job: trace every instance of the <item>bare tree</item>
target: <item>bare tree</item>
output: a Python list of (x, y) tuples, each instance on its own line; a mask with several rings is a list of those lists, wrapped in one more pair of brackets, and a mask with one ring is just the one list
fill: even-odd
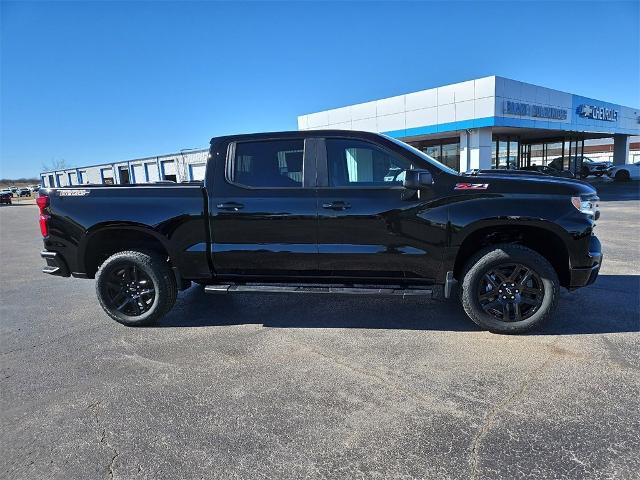
[(53, 159), (49, 162), (42, 162), (42, 171), (52, 171), (63, 170), (75, 167), (64, 159)]

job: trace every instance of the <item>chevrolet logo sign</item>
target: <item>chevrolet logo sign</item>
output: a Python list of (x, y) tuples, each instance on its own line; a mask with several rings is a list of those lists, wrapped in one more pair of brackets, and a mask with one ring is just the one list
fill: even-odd
[(591, 118), (593, 115), (593, 108), (589, 105), (583, 104), (585, 105), (581, 105), (579, 113), (582, 116)]
[(607, 121), (616, 122), (618, 118), (618, 111), (614, 109), (610, 108), (593, 105), (583, 104), (578, 107), (577, 112), (581, 117)]

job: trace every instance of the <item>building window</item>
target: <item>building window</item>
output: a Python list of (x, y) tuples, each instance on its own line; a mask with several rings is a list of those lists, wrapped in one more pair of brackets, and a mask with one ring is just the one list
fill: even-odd
[(177, 178), (176, 163), (174, 160), (168, 160), (166, 161), (162, 161), (161, 164), (162, 179), (165, 181), (177, 182)]
[(408, 143), (411, 145), (447, 166), (457, 171), (460, 171), (460, 146), (459, 139), (445, 138), (447, 139), (442, 139), (426, 141), (410, 142)]
[(190, 164), (189, 167), (190, 176), (190, 180), (195, 181), (204, 180), (206, 171), (206, 163), (199, 163), (197, 164)]
[(120, 181), (120, 184), (131, 184), (130, 180), (129, 169), (127, 166), (119, 166), (118, 169)]
[(112, 185), (116, 182), (114, 182), (113, 173), (113, 169), (111, 168), (105, 168), (101, 169), (102, 182), (103, 184)]

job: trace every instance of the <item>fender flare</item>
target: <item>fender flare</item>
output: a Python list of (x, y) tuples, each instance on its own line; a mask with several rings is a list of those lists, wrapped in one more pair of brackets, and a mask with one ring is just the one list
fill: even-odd
[(170, 258), (175, 258), (175, 254), (168, 238), (164, 236), (152, 227), (148, 225), (134, 222), (104, 222), (94, 225), (87, 230), (78, 245), (77, 264), (82, 271), (87, 272), (87, 267), (85, 261), (88, 247), (97, 234), (112, 230), (115, 231), (122, 230), (138, 232), (152, 236), (155, 239), (165, 248)]
[(460, 259), (459, 255), (465, 242), (475, 233), (485, 228), (506, 227), (511, 227), (515, 229), (519, 227), (525, 227), (539, 229), (551, 234), (558, 238), (564, 247), (569, 263), (572, 262), (569, 244), (571, 238), (569, 233), (560, 226), (550, 221), (538, 218), (510, 217), (493, 217), (477, 220), (467, 225), (458, 231), (452, 233), (452, 237), (450, 245), (449, 254), (445, 260), (446, 265), (445, 269), (455, 271), (459, 264)]
[(469, 236), (483, 228), (492, 227), (514, 227), (523, 226), (544, 229), (560, 237), (566, 248), (570, 239), (567, 231), (557, 224), (551, 221), (540, 218), (528, 217), (511, 217), (497, 216), (476, 220), (465, 226), (460, 231), (452, 233), (452, 247), (460, 247)]

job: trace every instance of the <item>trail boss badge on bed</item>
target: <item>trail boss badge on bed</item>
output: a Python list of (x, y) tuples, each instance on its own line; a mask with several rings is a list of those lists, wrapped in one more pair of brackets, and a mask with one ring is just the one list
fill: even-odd
[(489, 184), (487, 183), (456, 183), (454, 189), (455, 190), (485, 190), (488, 188)]
[(62, 197), (65, 196), (84, 196), (89, 195), (90, 191), (86, 189), (70, 189), (68, 190), (58, 190), (58, 196)]

